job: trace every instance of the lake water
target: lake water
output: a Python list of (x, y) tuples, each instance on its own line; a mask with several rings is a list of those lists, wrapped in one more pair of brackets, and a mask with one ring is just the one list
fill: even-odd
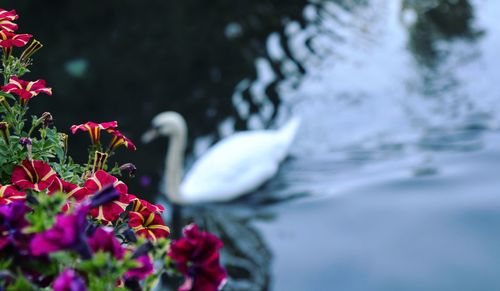
[[(500, 27), (497, 16), (500, 11), (500, 2), (491, 0), (469, 2), (473, 15), (465, 31), (453, 36), (442, 34), (432, 36), (429, 52), (418, 47), (418, 29), (425, 16), (419, 6), (407, 2), (379, 0), (366, 3), (348, 10), (330, 2), (319, 10), (312, 4), (303, 10), (310, 23), (305, 29), (291, 23), (287, 27), (294, 56), (302, 63), (307, 73), (299, 79), (294, 78), (294, 65), (286, 60), (272, 33), (268, 40), (267, 50), (290, 74), (278, 83), (281, 102), (279, 120), (286, 120), (291, 114), (303, 117), (303, 123), (289, 159), (283, 165), (278, 176), (256, 193), (234, 204), (209, 209), (201, 221), (207, 228), (224, 233), (228, 250), (224, 257), (234, 279), (229, 282), (228, 289), (315, 290), (495, 290), (500, 289), (500, 135), (500, 93), (498, 89), (500, 78)], [(256, 65), (258, 73), (257, 82), (241, 84), (250, 87), (257, 101), (263, 88), (277, 78), (268, 60), (258, 58)], [(266, 99), (262, 99), (261, 116), (250, 117), (254, 127), (259, 127), (258, 121), (266, 117)], [(236, 105), (242, 113), (246, 106), (240, 98)], [(314, 54), (305, 46), (310, 36)], [(323, 31), (334, 31), (336, 38)]]

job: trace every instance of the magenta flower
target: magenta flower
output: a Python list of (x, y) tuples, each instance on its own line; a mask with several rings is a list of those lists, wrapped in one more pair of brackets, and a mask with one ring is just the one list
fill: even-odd
[(224, 285), (227, 277), (226, 272), (219, 263), (219, 250), (224, 244), (214, 235), (207, 232), (199, 231), (198, 227), (194, 224), (190, 224), (183, 229), (183, 237), (172, 243), (168, 255), (175, 263), (177, 268), (185, 277), (185, 281), (179, 290), (220, 290)]
[(63, 250), (72, 250), (78, 253), (85, 258), (90, 258), (90, 251), (86, 241), (85, 232), (87, 224), (86, 216), (89, 210), (90, 206), (82, 206), (72, 214), (66, 215), (61, 214), (56, 216), (56, 221), (52, 228), (40, 233), (36, 234), (31, 242), (30, 247), (32, 254), (36, 256), (47, 254)]
[(3, 92), (9, 93), (13, 93), (19, 96), (22, 104), (26, 104), (29, 100), (40, 93), (44, 93), (48, 95), (52, 95), (52, 89), (47, 87), (45, 80), (40, 79), (36, 81), (28, 81), (22, 80), (14, 76), (10, 78), (9, 83), (1, 88)]
[(13, 23), (13, 21), (17, 20), (18, 16), (15, 10), (8, 11), (3, 9), (0, 9), (0, 28), (1, 30), (5, 30), (11, 32), (15, 31), (18, 27), (17, 24)]
[(140, 265), (139, 267), (130, 269), (130, 270), (125, 273), (125, 279), (128, 280), (133, 279), (137, 280), (141, 280), (145, 279), (148, 275), (152, 274), (154, 270), (152, 261), (151, 260), (148, 255), (143, 255), (138, 258), (137, 261)]
[(113, 135), (113, 138), (109, 146), (110, 149), (113, 150), (122, 145), (126, 147), (127, 149), (132, 150), (136, 150), (136, 147), (134, 143), (128, 138), (115, 128), (110, 128), (106, 130), (108, 131), (107, 132)]
[(118, 125), (117, 121), (106, 122), (97, 124), (98, 123), (90, 122), (90, 121), (83, 124), (77, 125), (72, 125), (70, 129), (73, 134), (75, 134), (78, 130), (82, 131), (86, 131), (89, 132), (90, 137), (93, 144), (99, 144), (100, 138), (100, 134), (101, 130), (106, 130), (111, 128), (115, 129)]
[(6, 205), (0, 205), (0, 250), (11, 244), (17, 247), (24, 249), (28, 236), (21, 231), (27, 226), (28, 226), (28, 222), (25, 218), (25, 214), (31, 209), (22, 202), (13, 202)]
[(88, 242), (90, 247), (94, 253), (99, 251), (111, 253), (114, 257), (118, 259), (122, 259), (124, 255), (125, 250), (116, 238), (112, 229), (100, 227), (95, 230), (95, 232), (89, 237)]
[(85, 291), (87, 290), (84, 279), (77, 274), (74, 269), (65, 269), (55, 280), (53, 284), (53, 291)]

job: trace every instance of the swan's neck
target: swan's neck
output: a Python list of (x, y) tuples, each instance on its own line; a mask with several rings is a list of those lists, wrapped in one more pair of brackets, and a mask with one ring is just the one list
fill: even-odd
[(184, 153), (186, 144), (186, 139), (187, 131), (184, 127), (184, 130), (173, 133), (170, 137), (169, 147), (165, 162), (166, 179), (167, 185), (167, 190), (166, 192), (170, 200), (174, 202), (180, 202), (181, 200), (180, 185), (182, 180), (183, 172)]

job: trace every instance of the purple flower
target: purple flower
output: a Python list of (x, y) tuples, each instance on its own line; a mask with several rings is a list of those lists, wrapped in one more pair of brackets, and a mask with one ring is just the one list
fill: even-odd
[(219, 263), (219, 250), (224, 244), (214, 235), (207, 232), (199, 231), (198, 227), (194, 224), (190, 224), (183, 229), (183, 237), (172, 243), (168, 255), (176, 264), (176, 268), (185, 276), (185, 283), (178, 289), (183, 291), (190, 290), (220, 290), (224, 285), (227, 277), (226, 272)]
[(52, 228), (40, 233), (36, 234), (31, 242), (30, 247), (32, 254), (36, 256), (47, 254), (63, 250), (72, 250), (77, 252), (84, 258), (90, 258), (90, 251), (86, 241), (85, 232), (87, 221), (86, 216), (89, 210), (89, 205), (83, 206), (70, 215), (63, 215), (61, 214), (56, 216), (56, 222)]
[(108, 252), (118, 259), (122, 259), (125, 251), (117, 239), (116, 239), (112, 229), (100, 227), (95, 230), (95, 232), (89, 237), (88, 242), (90, 247), (94, 253), (100, 251), (104, 252)]
[(0, 250), (7, 246), (7, 245), (12, 244), (19, 248), (24, 249), (28, 239), (28, 235), (22, 234), (22, 229), (28, 225), (28, 223), (24, 216), (31, 209), (22, 202), (14, 202), (6, 205), (0, 205)]
[(53, 291), (85, 291), (87, 290), (84, 279), (78, 275), (73, 269), (65, 269), (55, 280), (53, 284)]
[(152, 262), (148, 255), (144, 255), (140, 257), (136, 260), (140, 263), (140, 266), (136, 268), (131, 269), (125, 273), (125, 278), (126, 280), (131, 279), (142, 280), (144, 279), (154, 271)]

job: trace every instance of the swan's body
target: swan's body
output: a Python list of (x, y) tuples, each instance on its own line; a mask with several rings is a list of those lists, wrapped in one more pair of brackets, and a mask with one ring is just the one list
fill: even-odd
[[(160, 114), (153, 119), (153, 125), (157, 130), (158, 134), (169, 135), (170, 139), (169, 149), (166, 160), (166, 177), (167, 186), (166, 193), (170, 200), (182, 204), (229, 201), (256, 189), (277, 173), (280, 163), (286, 156), (297, 131), (300, 121), (296, 118), (291, 119), (285, 126), (277, 130), (259, 130), (240, 132), (223, 139), (212, 147), (198, 160), (194, 164), (181, 183), (183, 156), (187, 132), (185, 123), (182, 117), (174, 112), (166, 112)], [(143, 136), (144, 141), (152, 139), (154, 134), (150, 132)]]

